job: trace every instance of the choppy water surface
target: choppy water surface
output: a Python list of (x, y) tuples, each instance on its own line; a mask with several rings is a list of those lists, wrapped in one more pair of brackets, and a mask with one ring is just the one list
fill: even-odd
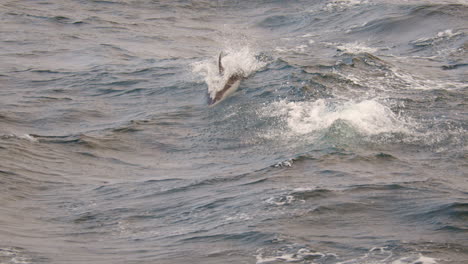
[[(464, 1), (385, 1), (381, 0), (285, 1), (80, 1), (2, 1), (0, 5), (0, 263), (376, 263), (405, 264), (468, 263), (468, 184), (467, 177), (468, 79), (468, 3)], [(219, 88), (221, 81), (216, 64), (220, 51), (227, 71), (240, 71), (247, 77), (235, 93), (213, 107), (207, 107), (207, 94)]]

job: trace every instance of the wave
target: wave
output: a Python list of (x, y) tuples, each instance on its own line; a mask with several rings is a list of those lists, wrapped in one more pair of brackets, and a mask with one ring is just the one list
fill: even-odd
[(455, 31), (454, 33), (453, 29), (446, 29), (448, 30), (441, 31), (437, 33), (434, 37), (428, 37), (420, 38), (416, 40), (409, 42), (413, 45), (419, 47), (429, 46), (437, 44), (451, 39), (457, 37), (462, 36), (465, 34), (464, 33), (460, 31)]
[(468, 9), (468, 6), (464, 5), (449, 4), (445, 5), (436, 5), (421, 5), (409, 6), (408, 10), (406, 13), (394, 16), (390, 16), (376, 19), (368, 22), (364, 25), (360, 27), (357, 27), (351, 30), (352, 33), (364, 32), (379, 35), (385, 34), (387, 37), (392, 36), (401, 35), (415, 32), (419, 29), (424, 28), (424, 23), (428, 23), (428, 20), (435, 19), (444, 20), (459, 16)]
[(468, 233), (468, 228), (466, 225), (466, 220), (468, 217), (468, 203), (460, 202), (452, 202), (450, 203), (436, 204), (429, 206), (429, 208), (420, 209), (418, 213), (409, 213), (406, 217), (408, 221), (412, 221), (423, 222), (432, 225), (434, 230), (444, 230), (458, 234), (464, 233)]

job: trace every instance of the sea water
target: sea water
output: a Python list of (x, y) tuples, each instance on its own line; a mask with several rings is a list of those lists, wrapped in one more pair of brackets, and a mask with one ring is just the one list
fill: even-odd
[[(98, 1), (67, 0), (59, 1), (26, 1), (0, 1), (0, 263), (176, 263), (443, 264), (460, 264), (468, 262), (468, 185), (467, 176), (468, 82), (468, 4), (465, 0), (427, 1), (411, 0), (185, 1), (116, 0)], [(226, 72), (242, 72), (245, 77), (236, 91), (214, 107), (207, 106), (207, 98), (224, 84), (217, 65), (220, 52)]]

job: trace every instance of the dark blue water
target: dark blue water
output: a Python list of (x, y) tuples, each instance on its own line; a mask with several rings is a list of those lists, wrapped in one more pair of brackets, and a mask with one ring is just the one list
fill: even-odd
[[(468, 123), (468, 5), (467, 1), (386, 1), (382, 0), (286, 1), (81, 1), (0, 1), (0, 263), (242, 263), (399, 264), (468, 263), (468, 159), (466, 146)], [(215, 106), (208, 107), (208, 96), (224, 84), (217, 63), (220, 52), (227, 73), (241, 72), (245, 78), (237, 90)]]

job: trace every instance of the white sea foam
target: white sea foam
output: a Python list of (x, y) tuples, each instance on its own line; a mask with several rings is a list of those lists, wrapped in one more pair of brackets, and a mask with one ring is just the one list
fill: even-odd
[(364, 53), (374, 53), (378, 51), (378, 49), (369, 47), (365, 45), (362, 43), (356, 42), (352, 42), (354, 43), (349, 43), (335, 44), (337, 48), (338, 49), (343, 52), (355, 54)]
[[(345, 72), (335, 71), (335, 73), (352, 82), (363, 87), (373, 88), (368, 90), (369, 93), (373, 90), (379, 90), (389, 92), (391, 92), (395, 89), (414, 89), (418, 90), (459, 89), (466, 87), (466, 84), (462, 82), (450, 81), (438, 78), (432, 78), (424, 76), (419, 76), (414, 73), (411, 73), (403, 69), (391, 64), (382, 62), (378, 62), (381, 67), (385, 69), (384, 71), (380, 71), (380, 75), (376, 76), (368, 73), (360, 72)], [(392, 56), (404, 64), (406, 61), (410, 62), (416, 58), (421, 58), (419, 57), (398, 57)], [(357, 50), (354, 51), (358, 53)]]
[(244, 213), (237, 213), (233, 215), (225, 216), (223, 217), (226, 222), (235, 222), (244, 221), (252, 219), (253, 218), (249, 215)]
[(294, 162), (291, 158), (290, 160), (286, 160), (278, 163), (273, 166), (277, 168), (292, 167)]
[(19, 138), (29, 140), (27, 141), (33, 142), (37, 142), (37, 139), (34, 137), (28, 134), (22, 134), (24, 135), (20, 135)]
[(300, 248), (297, 252), (289, 253), (283, 252), (279, 252), (277, 253), (282, 253), (274, 256), (267, 256), (263, 250), (263, 249), (257, 250), (258, 254), (256, 256), (256, 263), (259, 264), (269, 263), (286, 262), (298, 262), (303, 261), (309, 258), (322, 258), (328, 255), (326, 254), (312, 251), (306, 248)]
[(454, 32), (452, 29), (448, 29), (443, 31), (438, 32), (435, 36), (426, 38), (420, 38), (416, 40), (411, 42), (413, 45), (422, 46), (428, 45), (435, 44), (440, 42), (463, 34), (463, 32), (459, 31)]
[(328, 3), (327, 3), (323, 9), (325, 11), (333, 11), (339, 9), (344, 9), (361, 5), (366, 4), (370, 1), (364, 0), (334, 0)]
[(326, 258), (332, 258), (336, 260), (335, 264), (438, 264), (437, 259), (425, 256), (419, 253), (407, 253), (406, 256), (402, 256), (393, 250), (386, 247), (376, 247), (371, 249), (363, 255), (355, 258), (344, 259), (340, 256), (336, 254), (330, 253), (315, 252), (307, 248), (303, 247), (299, 248), (299, 250), (293, 245), (288, 245), (290, 246), (273, 251), (263, 248), (257, 250), (256, 261), (257, 264), (298, 262), (314, 260), (314, 261), (306, 263), (323, 263), (319, 260)]
[(466, 87), (466, 84), (461, 82), (456, 82), (452, 81), (431, 79), (415, 76), (398, 68), (392, 67), (392, 73), (396, 79), (400, 81), (406, 87), (411, 89), (424, 90), (437, 90), (441, 89), (445, 90), (452, 89), (460, 89)]
[(408, 124), (386, 106), (374, 100), (366, 100), (359, 102), (353, 102), (351, 101), (339, 103), (333, 103), (323, 99), (310, 102), (291, 102), (283, 100), (272, 104), (266, 107), (262, 110), (263, 115), (280, 117), (285, 120), (290, 135), (296, 135), (307, 134), (323, 130), (328, 128), (337, 121), (341, 120), (351, 125), (360, 132), (369, 135), (373, 135), (388, 132), (409, 132)]
[(442, 31), (437, 33), (437, 37), (442, 38), (449, 38), (460, 35), (463, 33), (461, 32), (453, 32), (453, 30), (452, 29), (448, 29), (444, 31)]
[(1, 262), (0, 263), (9, 263), (28, 264), (33, 263), (31, 258), (22, 255), (25, 254), (19, 250), (21, 249), (11, 248), (0, 248), (0, 261), (3, 259), (4, 260), (10, 258), (8, 262)]
[(250, 48), (247, 46), (239, 49), (229, 48), (223, 51), (224, 55), (222, 59), (222, 63), (225, 70), (223, 75), (219, 75), (218, 60), (218, 53), (215, 57), (192, 64), (192, 72), (204, 77), (203, 78), (208, 87), (208, 92), (213, 98), (216, 92), (222, 90), (224, 84), (232, 74), (239, 73), (246, 77), (250, 75), (266, 65), (267, 63), (257, 60), (255, 51)]
[[(309, 46), (306, 44), (302, 44), (300, 45), (299, 45), (291, 47), (276, 47), (275, 50), (276, 52), (281, 53), (304, 53), (307, 49)], [(310, 45), (311, 44), (315, 43), (313, 41), (311, 42), (309, 41)]]
[(309, 33), (305, 34), (301, 36), (303, 38), (308, 38), (317, 36), (314, 34)]
[(4, 138), (8, 139), (9, 138), (13, 138), (25, 140), (32, 142), (37, 142), (38, 140), (34, 137), (29, 134), (6, 134), (4, 135), (0, 135), (0, 138)]
[(266, 200), (265, 203), (273, 205), (280, 206), (291, 204), (294, 200), (295, 202), (295, 197), (291, 195), (285, 195), (287, 196), (275, 197), (271, 197)]
[(435, 258), (427, 257), (420, 254), (418, 258), (416, 259), (413, 257), (404, 257), (393, 261), (391, 264), (437, 264), (437, 262)]

